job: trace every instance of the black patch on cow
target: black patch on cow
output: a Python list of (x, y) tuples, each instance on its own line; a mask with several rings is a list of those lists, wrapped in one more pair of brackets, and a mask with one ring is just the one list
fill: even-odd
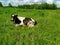
[(38, 24), (37, 23), (37, 21), (35, 21), (34, 25)]
[(30, 19), (32, 18), (25, 18), (23, 21), (23, 22), (26, 26), (28, 22), (33, 20)]
[(14, 23), (16, 24), (20, 24), (22, 22), (17, 18), (16, 14), (13, 18)]

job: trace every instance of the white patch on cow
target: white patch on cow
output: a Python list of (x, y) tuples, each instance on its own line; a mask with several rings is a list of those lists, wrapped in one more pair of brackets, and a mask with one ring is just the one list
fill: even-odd
[(34, 27), (34, 25), (33, 21), (29, 21), (27, 25), (30, 27)]
[(14, 14), (11, 16), (14, 17)]
[(10, 19), (13, 20), (13, 19), (14, 18)]
[[(13, 15), (15, 14), (11, 15), (13, 17), (16, 15)], [(13, 20), (13, 19), (14, 18), (10, 19)]]
[(26, 17), (18, 17), (19, 20), (23, 21), (25, 18)]
[(32, 21), (35, 22), (35, 20), (31, 18)]
[(24, 17), (18, 17), (18, 19), (22, 22), (18, 25), (24, 25), (23, 20), (26, 18)]

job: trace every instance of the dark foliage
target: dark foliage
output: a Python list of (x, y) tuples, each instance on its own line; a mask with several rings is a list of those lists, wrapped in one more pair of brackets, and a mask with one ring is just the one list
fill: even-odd
[[(41, 4), (33, 4), (29, 5), (29, 4), (22, 5), (18, 5), (17, 8), (26, 9), (57, 9), (57, 6), (53, 3), (54, 4), (43, 3)], [(3, 6), (6, 7), (15, 7), (17, 6), (13, 6), (10, 2), (8, 5), (9, 6)], [(3, 7), (2, 3), (0, 1), (0, 7)]]
[(8, 7), (13, 7), (11, 3), (10, 4), (9, 2)]
[(18, 8), (27, 9), (57, 9), (57, 6), (55, 4), (51, 4), (43, 3), (42, 4), (38, 4), (26, 5), (18, 5)]
[(3, 7), (2, 3), (0, 1), (0, 7)]

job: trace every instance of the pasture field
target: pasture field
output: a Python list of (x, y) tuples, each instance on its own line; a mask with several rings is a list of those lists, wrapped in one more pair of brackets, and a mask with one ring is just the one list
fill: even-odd
[[(12, 8), (1, 8), (0, 6), (0, 45), (60, 45), (60, 9), (54, 10), (42, 10), (30, 9), (26, 9)], [(35, 19), (37, 21), (37, 25), (32, 28), (26, 26), (22, 27), (16, 27), (13, 23), (12, 21), (11, 23), (11, 15), (12, 13), (17, 14), (18, 14), (18, 16), (30, 17), (31, 18)]]

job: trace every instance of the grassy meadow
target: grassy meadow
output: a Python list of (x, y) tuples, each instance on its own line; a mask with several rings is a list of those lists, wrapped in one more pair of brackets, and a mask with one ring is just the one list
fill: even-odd
[[(60, 45), (60, 9), (54, 10), (42, 10), (30, 9), (26, 9), (12, 8), (1, 8), (0, 6), (0, 45)], [(12, 13), (17, 14), (18, 14), (18, 16), (30, 17), (31, 18), (35, 19), (37, 21), (37, 25), (32, 28), (26, 26), (22, 27), (16, 27), (13, 23), (12, 21), (11, 23), (11, 15)]]

